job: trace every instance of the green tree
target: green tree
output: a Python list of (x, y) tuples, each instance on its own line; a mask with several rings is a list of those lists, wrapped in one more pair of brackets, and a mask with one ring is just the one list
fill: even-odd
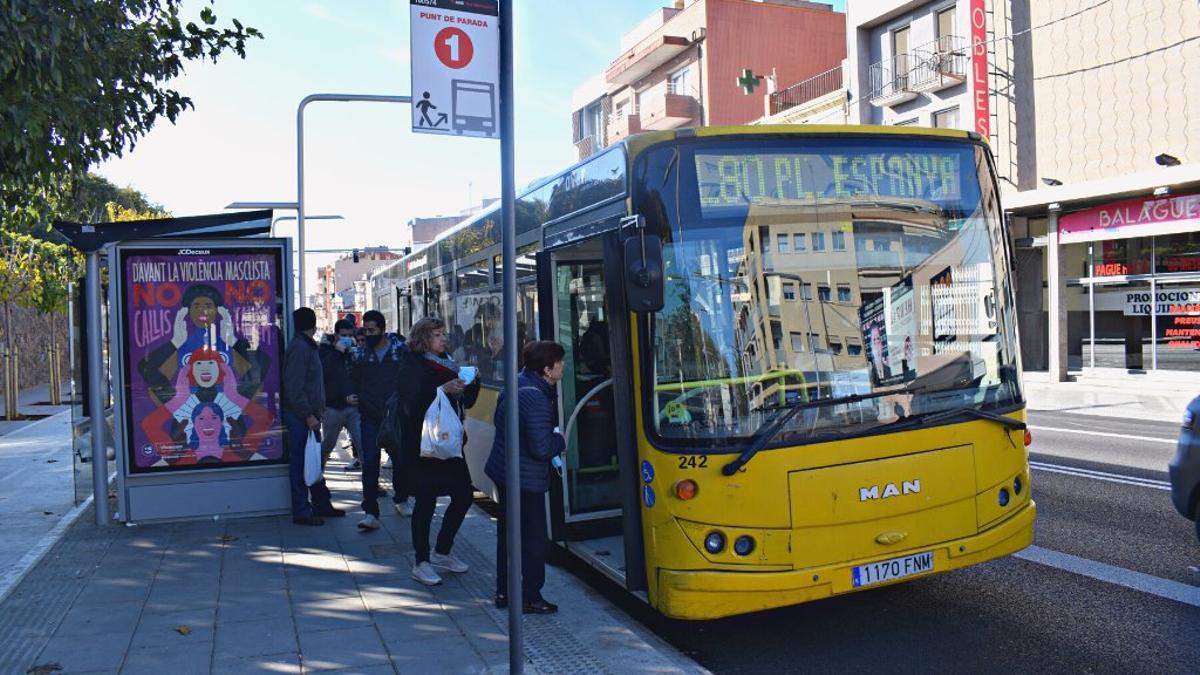
[(244, 59), (246, 41), (263, 35), (233, 18), (230, 27), (216, 27), (217, 17), (210, 5), (201, 10), (198, 23), (180, 19), (181, 0), (0, 0), (0, 226), (7, 231), (43, 231), (76, 182), (92, 165), (129, 150), (162, 116), (174, 122), (183, 110), (194, 107), (192, 100), (167, 85), (181, 72), (186, 61), (213, 60), (230, 50)]
[(169, 217), (161, 205), (151, 201), (148, 197), (133, 187), (119, 187), (101, 175), (89, 172), (71, 181), (70, 187), (62, 196), (54, 210), (55, 218), (75, 222), (95, 223), (119, 220), (111, 215), (111, 210), (113, 206), (142, 215), (137, 218), (148, 218)]

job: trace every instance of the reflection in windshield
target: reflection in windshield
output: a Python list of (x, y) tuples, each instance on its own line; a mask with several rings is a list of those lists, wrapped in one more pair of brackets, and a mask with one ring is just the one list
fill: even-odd
[[(1019, 400), (1003, 239), (986, 163), (973, 146), (940, 144), (928, 163), (905, 141), (906, 163), (916, 174), (890, 174), (886, 151), (861, 162), (841, 144), (836, 155), (812, 151), (773, 155), (756, 145), (740, 155), (695, 153), (696, 175), (679, 178), (697, 183), (699, 205), (676, 216), (666, 245), (667, 303), (654, 322), (657, 428), (660, 438), (711, 442), (753, 436), (778, 407), (872, 393), (871, 399), (812, 406), (789, 422), (777, 440), (795, 442), (810, 437), (862, 433), (913, 414), (964, 406), (997, 407)], [(837, 166), (861, 168), (857, 182), (841, 179)], [(871, 175), (873, 165), (886, 173)]]

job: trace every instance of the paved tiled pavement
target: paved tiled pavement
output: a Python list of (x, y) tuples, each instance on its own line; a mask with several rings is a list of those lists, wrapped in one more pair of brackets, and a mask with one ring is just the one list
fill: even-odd
[[(60, 667), (66, 673), (290, 673), (323, 671), (453, 673), (507, 672), (506, 614), (489, 604), (494, 587), (494, 522), (475, 507), (462, 529), (454, 552), (473, 566), (466, 575), (444, 574), (445, 584), (431, 589), (411, 580), (412, 551), (407, 520), (385, 509), (383, 529), (367, 535), (357, 530), (355, 513), (319, 528), (298, 527), (282, 516), (129, 527), (96, 528), (85, 513), (0, 606), (0, 673), (24, 673), (33, 666)], [(698, 666), (652, 635), (568, 573), (550, 567), (546, 594), (564, 608), (558, 616), (525, 618), (528, 672), (696, 672)], [(330, 470), (341, 506), (350, 508), (356, 500), (352, 475)]]

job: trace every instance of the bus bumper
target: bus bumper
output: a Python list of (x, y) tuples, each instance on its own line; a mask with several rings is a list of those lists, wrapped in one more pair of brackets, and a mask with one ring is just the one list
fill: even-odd
[[(976, 535), (920, 549), (893, 551), (872, 558), (814, 568), (779, 572), (692, 571), (658, 569), (657, 609), (671, 618), (694, 620), (711, 619), (793, 605), (846, 593), (889, 585), (966, 567), (1015, 553), (1032, 544), (1036, 505), (1030, 501), (1008, 519)], [(852, 586), (853, 566), (931, 550), (934, 555), (933, 571), (857, 589)]]

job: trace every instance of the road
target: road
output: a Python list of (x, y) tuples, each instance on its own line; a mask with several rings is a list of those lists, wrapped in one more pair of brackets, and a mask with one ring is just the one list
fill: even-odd
[(676, 622), (626, 606), (662, 636), (715, 673), (836, 672), (996, 672), (1195, 673), (1200, 667), (1200, 552), (1191, 523), (1176, 514), (1162, 485), (1178, 428), (1170, 423), (1120, 419), (1065, 412), (1031, 413), (1033, 493), (1039, 509), (1035, 546), (1018, 555), (956, 572), (792, 608), (703, 623)]

